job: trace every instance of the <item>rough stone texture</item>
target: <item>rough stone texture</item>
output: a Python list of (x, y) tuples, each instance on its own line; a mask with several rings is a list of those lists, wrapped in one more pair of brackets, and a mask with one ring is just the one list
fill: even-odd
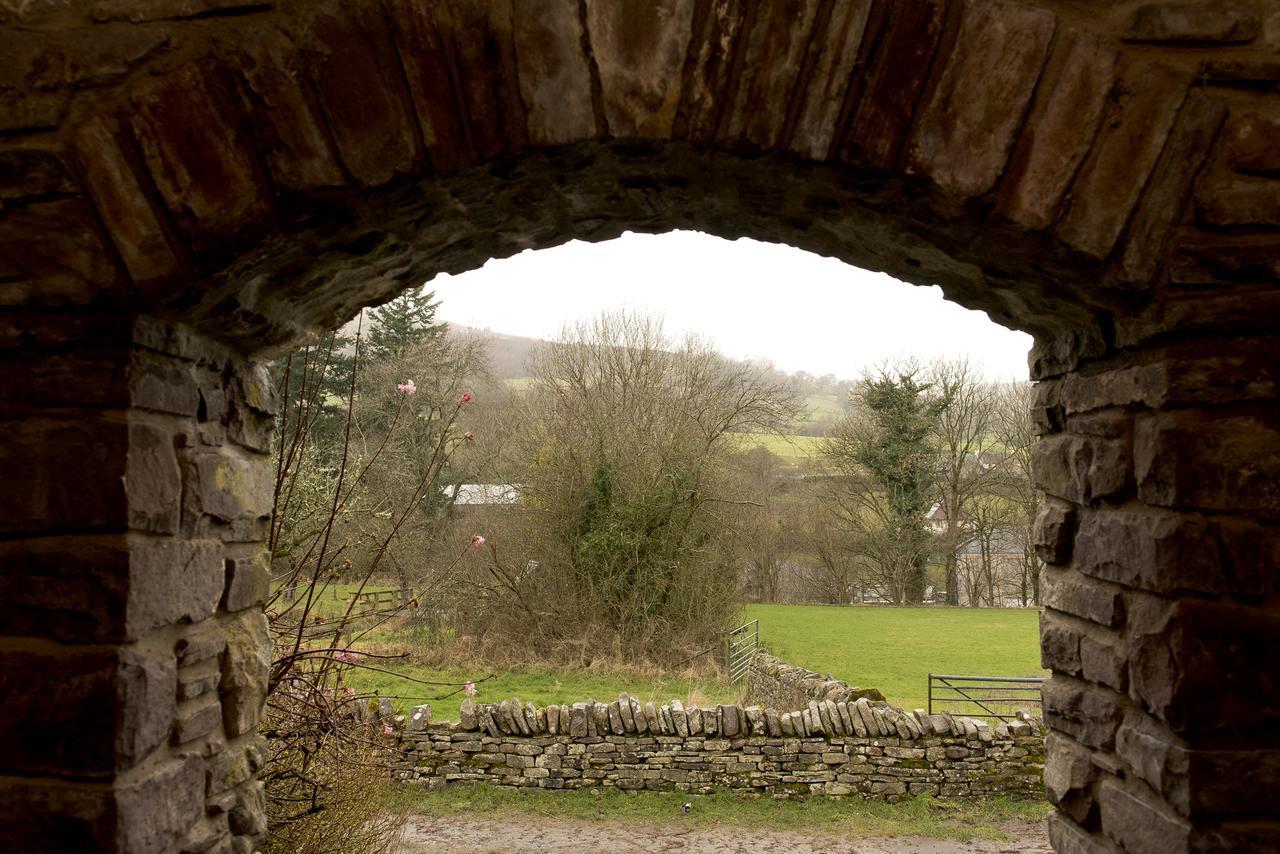
[(1048, 227), (1057, 216), (1059, 206), (1077, 170), (1095, 139), (1112, 86), (1117, 54), (1111, 46), (1091, 35), (1071, 33), (1062, 38), (1039, 89), (1040, 93), (1011, 159), (1000, 201), (1000, 211), (1027, 228), (1040, 229)]
[(967, 0), (957, 37), (957, 44), (934, 91), (918, 118), (908, 153), (908, 170), (927, 174), (945, 190), (968, 198), (990, 190), (1003, 172), (1017, 130), (1038, 81), (1057, 22), (1051, 13), (997, 0)]
[[(1074, 0), (767, 0), (695, 0), (626, 4), (608, 0), (334, 0), (253, 4), (227, 0), (7, 4), (0, 14), (0, 447), (0, 509), (0, 620), (7, 686), (32, 684), (69, 702), (46, 722), (20, 693), (4, 706), (40, 736), (4, 749), (7, 848), (93, 850), (250, 850), (260, 823), (247, 755), (254, 715), (256, 635), (249, 622), (263, 591), (253, 554), (265, 531), (264, 484), (275, 402), (247, 359), (279, 352), (414, 284), (531, 248), (676, 227), (781, 242), (929, 286), (1037, 339), (1029, 361), (1039, 388), (1037, 476), (1055, 497), (1040, 524), (1050, 661), (1061, 668), (1045, 688), (1047, 722), (1074, 746), (1050, 751), (1058, 802), (1050, 837), (1061, 850), (1264, 850), (1280, 836), (1273, 805), (1254, 796), (1277, 787), (1274, 598), (1280, 591), (1275, 339), (1280, 320), (1280, 164), (1276, 163), (1280, 22), (1274, 0), (1091, 3)], [(846, 725), (818, 696), (803, 697), (792, 712), (701, 710), (702, 739), (723, 743), (727, 723), (791, 740)], [(865, 704), (843, 707), (856, 734), (913, 732), (908, 721)], [(561, 715), (577, 738), (605, 738), (609, 707), (593, 704)], [(649, 738), (675, 738), (676, 723), (669, 708), (641, 710)], [(206, 816), (182, 798), (201, 776), (219, 806)], [(960, 723), (913, 718), (941, 738), (960, 738)], [(481, 708), (477, 722), (494, 739), (507, 719)], [(870, 793), (897, 796), (902, 782), (871, 780)], [(679, 786), (701, 769), (670, 769)], [(557, 780), (536, 764), (527, 779)], [(828, 794), (855, 791), (837, 778)]]
[(883, 702), (885, 697), (878, 689), (853, 687), (833, 677), (791, 665), (772, 655), (757, 653), (748, 664), (745, 676), (744, 698), (746, 702), (762, 707), (780, 709), (805, 707), (812, 701), (834, 701), (840, 703), (852, 702), (862, 698)]
[[(251, 370), (228, 351), (183, 329), (135, 319), (110, 329), (116, 348), (97, 351), (96, 358), (114, 366), (122, 381), (109, 387), (102, 401), (131, 437), (129, 453), (110, 466), (80, 467), (74, 482), (81, 494), (120, 494), (122, 514), (93, 523), (82, 534), (5, 542), (5, 586), (15, 591), (5, 628), (60, 642), (6, 654), (4, 704), (18, 740), (1, 748), (6, 772), (31, 775), (29, 785), (5, 789), (4, 800), (44, 812), (0, 836), (30, 841), (35, 850), (171, 850), (176, 839), (227, 836), (225, 824), (201, 807), (217, 782), (211, 774), (224, 757), (246, 749), (256, 738), (251, 727), (223, 728), (227, 710), (254, 722), (263, 699), (265, 672), (256, 680), (238, 677), (222, 692), (220, 662), (226, 657), (239, 674), (239, 652), (259, 662), (268, 654), (264, 633), (246, 637), (225, 657), (236, 624), (220, 605), (229, 595), (244, 610), (260, 602), (266, 586), (259, 573), (228, 584), (227, 566), (259, 566), (234, 540), (238, 531), (220, 521), (178, 513), (187, 477), (182, 458), (198, 452), (266, 463), (261, 453), (224, 440), (231, 419), (271, 419), (257, 410), (271, 401), (241, 397), (244, 386), (224, 385), (230, 376)], [(199, 431), (196, 401), (215, 392), (225, 396), (222, 435)], [(247, 802), (229, 801), (256, 828), (243, 838), (248, 845), (262, 832), (262, 804), (246, 789)], [(101, 782), (66, 784), (59, 777), (82, 780), (87, 772)], [(262, 621), (261, 612), (242, 610), (252, 620)], [(31, 690), (47, 681), (58, 689)]]
[(605, 116), (610, 133), (615, 136), (667, 137), (673, 127), (683, 85), (682, 73), (692, 29), (695, 4), (692, 0), (669, 0), (640, 4), (614, 4), (593, 0), (586, 4), (591, 47), (599, 72)]
[[(661, 707), (661, 717), (677, 721), (675, 730), (644, 734), (622, 722), (609, 733), (582, 736), (575, 732), (526, 735), (514, 723), (496, 732), (478, 732), (479, 726), (459, 724), (404, 725), (397, 730), (404, 757), (391, 768), (398, 779), (436, 786), (458, 783), (488, 783), (533, 791), (609, 787), (708, 794), (730, 791), (783, 798), (856, 796), (894, 801), (919, 793), (945, 797), (980, 797), (998, 794), (1025, 795), (1041, 791), (1045, 742), (1038, 726), (1002, 727), (993, 735), (985, 722), (956, 719), (957, 730), (933, 734), (907, 728), (904, 713), (880, 703), (869, 710), (898, 722), (897, 728), (883, 727), (873, 736), (844, 734), (835, 722), (855, 704), (825, 700), (802, 711), (813, 721), (801, 733), (790, 727), (771, 735), (767, 721), (777, 710), (720, 706), (717, 712), (732, 724), (720, 733), (697, 732), (685, 722), (692, 713), (675, 701)], [(803, 713), (781, 713), (781, 720), (792, 720)], [(509, 702), (479, 708), (498, 709)]]

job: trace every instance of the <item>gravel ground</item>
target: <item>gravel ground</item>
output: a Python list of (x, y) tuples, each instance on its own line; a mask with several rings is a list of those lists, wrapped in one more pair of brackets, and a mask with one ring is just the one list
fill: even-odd
[(1025, 854), (1051, 854), (1045, 824), (1011, 823), (1000, 827), (1014, 838), (1004, 842), (940, 840), (922, 837), (869, 837), (853, 839), (842, 836), (728, 826), (689, 828), (634, 825), (612, 827), (604, 823), (522, 816), (509, 819), (414, 816), (407, 825), (401, 846), (396, 850), (402, 854), (471, 854), (475, 852), (540, 852), (567, 850), (585, 852), (706, 852), (710, 854), (771, 854), (775, 852), (796, 852), (800, 854), (909, 854)]

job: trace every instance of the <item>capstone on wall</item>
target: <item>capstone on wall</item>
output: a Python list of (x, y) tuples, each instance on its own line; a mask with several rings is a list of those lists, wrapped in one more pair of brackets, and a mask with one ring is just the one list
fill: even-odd
[(458, 723), (432, 724), (429, 706), (416, 707), (400, 726), (403, 759), (393, 766), (397, 778), (437, 787), (460, 783), (484, 783), (524, 789), (566, 790), (601, 787), (700, 794), (731, 792), (781, 797), (856, 796), (894, 801), (913, 795), (976, 797), (998, 794), (1039, 795), (1043, 790), (1044, 736), (1034, 719), (990, 726), (986, 722), (940, 714), (906, 713), (883, 702), (815, 700), (791, 713), (756, 706), (720, 705), (705, 710), (676, 702), (658, 707), (624, 695), (610, 704), (589, 701), (539, 708), (515, 698), (496, 704), (463, 703)]

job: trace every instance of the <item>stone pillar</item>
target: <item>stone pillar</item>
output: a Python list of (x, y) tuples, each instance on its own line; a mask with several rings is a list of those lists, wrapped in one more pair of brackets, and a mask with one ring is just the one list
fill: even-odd
[(1057, 809), (1050, 822), (1052, 844), (1060, 852), (1121, 850), (1165, 854), (1196, 850), (1280, 851), (1280, 817), (1273, 792), (1280, 781), (1280, 535), (1280, 410), (1275, 407), (1275, 338), (1265, 335), (1193, 340), (1142, 349), (1040, 383), (1037, 413), (1045, 438), (1037, 452), (1038, 478), (1049, 495), (1037, 523), (1037, 549), (1049, 566), (1044, 575), (1043, 660), (1054, 672), (1044, 689), (1045, 719), (1052, 729), (1047, 746), (1046, 793)]
[(0, 835), (6, 851), (249, 851), (265, 829), (262, 793), (254, 776), (263, 755), (254, 729), (262, 707), (270, 647), (262, 609), (269, 577), (260, 553), (270, 511), (271, 471), (268, 454), (276, 402), (263, 370), (183, 328), (131, 316), (32, 314), (0, 322), (0, 369), (6, 374), (0, 406), (0, 468), (10, 478), (0, 491), (0, 710), (0, 800), (5, 816)]

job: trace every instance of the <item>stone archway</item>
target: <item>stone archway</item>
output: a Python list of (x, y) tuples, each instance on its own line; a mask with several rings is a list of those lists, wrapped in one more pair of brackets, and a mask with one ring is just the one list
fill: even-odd
[(1280, 681), (1276, 680), (1280, 421), (1275, 411), (1280, 228), (1280, 5), (1273, 1), (1108, 4), (1077, 0), (668, 0), (651, 3), (597, 0), (341, 0), (253, 3), (243, 0), (104, 1), (83, 6), (17, 2), (0, 13), (4, 54), (15, 58), (0, 80), (0, 355), (4, 368), (1, 521), (4, 728), (0, 736), (7, 841), (33, 846), (136, 851), (248, 849), (263, 827), (253, 731), (263, 691), (265, 574), (253, 559), (269, 509), (261, 485), (276, 403), (253, 360), (432, 276), (534, 246), (680, 227), (787, 242), (916, 282), (940, 283), (950, 298), (1036, 335), (1040, 482), (1049, 494), (1037, 530), (1047, 570), (1042, 648), (1054, 677), (1045, 689), (1053, 843), (1060, 850), (1266, 849), (1280, 832), (1269, 784), (1280, 776)]

